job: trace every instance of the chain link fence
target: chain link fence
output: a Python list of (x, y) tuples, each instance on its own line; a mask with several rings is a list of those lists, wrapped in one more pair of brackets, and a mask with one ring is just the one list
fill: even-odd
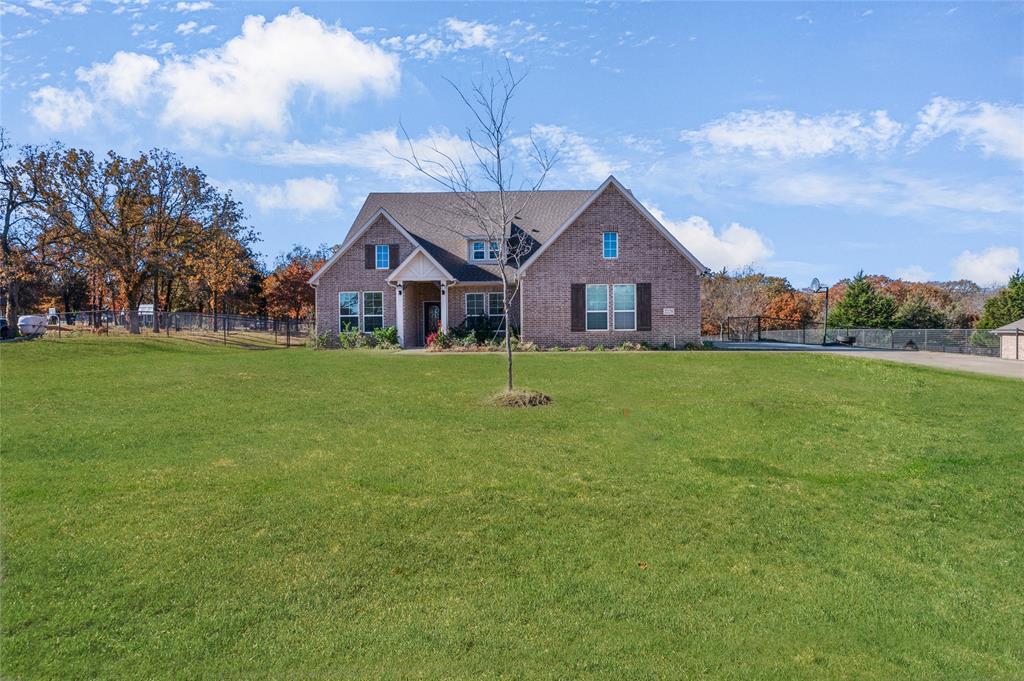
[(946, 352), (998, 357), (1000, 353), (1000, 337), (988, 330), (974, 329), (889, 329), (830, 327), (826, 330), (821, 322), (805, 322), (768, 317), (730, 317), (723, 323), (718, 340), (743, 342), (766, 341), (807, 344), (838, 343), (858, 347), (896, 350)]

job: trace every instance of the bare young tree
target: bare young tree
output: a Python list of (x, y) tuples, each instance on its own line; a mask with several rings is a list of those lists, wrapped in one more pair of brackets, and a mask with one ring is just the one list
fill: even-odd
[[(510, 106), (526, 74), (516, 75), (507, 61), (504, 68), (492, 76), (485, 76), (465, 90), (446, 78), (470, 114), (471, 122), (466, 128), (470, 159), (442, 149), (435, 143), (428, 143), (429, 158), (417, 151), (407, 131), (402, 127), (409, 155), (399, 158), (454, 195), (453, 221), (440, 225), (467, 239), (483, 239), (498, 246), (496, 264), (502, 286), (508, 392), (513, 389), (513, 362), (510, 311), (521, 289), (520, 268), (538, 244), (514, 223), (531, 202), (557, 160), (558, 151), (544, 148), (531, 135), (525, 145), (514, 137)], [(532, 179), (516, 177), (515, 159), (524, 146), (533, 172)]]

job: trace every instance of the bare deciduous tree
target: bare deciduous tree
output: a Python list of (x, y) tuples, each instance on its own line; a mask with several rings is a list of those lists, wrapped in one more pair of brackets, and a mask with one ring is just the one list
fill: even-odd
[[(406, 157), (398, 157), (454, 195), (455, 219), (441, 226), (467, 239), (482, 239), (498, 245), (496, 264), (502, 286), (507, 372), (507, 390), (513, 390), (513, 360), (510, 315), (513, 300), (517, 299), (521, 285), (519, 270), (538, 244), (514, 223), (541, 188), (558, 155), (557, 151), (544, 148), (532, 137), (516, 139), (513, 134), (510, 106), (526, 74), (516, 75), (507, 61), (504, 70), (473, 83), (467, 91), (446, 78), (472, 117), (466, 130), (470, 159), (464, 159), (457, 153), (443, 150), (435, 143), (426, 144), (432, 158), (426, 158), (417, 150), (403, 125), (402, 130), (410, 154)], [(524, 147), (533, 172), (532, 179), (516, 177), (515, 159)]]

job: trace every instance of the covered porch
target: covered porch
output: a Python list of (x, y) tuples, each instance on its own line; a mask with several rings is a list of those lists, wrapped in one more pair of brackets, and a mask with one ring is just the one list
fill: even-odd
[(420, 246), (388, 277), (388, 282), (395, 290), (396, 325), (400, 344), (403, 348), (422, 347), (426, 345), (426, 337), (439, 328), (447, 330), (449, 326), (449, 288), (456, 280)]

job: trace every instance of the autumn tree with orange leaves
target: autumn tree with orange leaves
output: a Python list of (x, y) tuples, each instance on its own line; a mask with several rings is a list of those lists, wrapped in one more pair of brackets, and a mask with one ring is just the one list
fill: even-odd
[(268, 314), (277, 317), (291, 317), (296, 320), (313, 315), (315, 304), (315, 290), (309, 286), (308, 281), (330, 255), (330, 250), (322, 244), (315, 252), (296, 244), (290, 252), (278, 258), (275, 264), (275, 269), (264, 279), (264, 294), (266, 301)]

